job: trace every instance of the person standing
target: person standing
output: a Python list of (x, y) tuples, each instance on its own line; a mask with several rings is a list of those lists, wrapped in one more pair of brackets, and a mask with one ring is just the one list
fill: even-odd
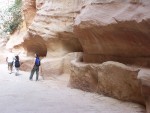
[(31, 69), (31, 73), (29, 79), (30, 80), (32, 80), (34, 74), (36, 71), (36, 81), (38, 81), (39, 74), (40, 66), (40, 59), (38, 55), (39, 54), (35, 54), (35, 58), (32, 70)]
[(8, 65), (8, 70), (10, 75), (12, 72), (13, 66), (13, 62), (15, 58), (13, 52), (12, 54), (12, 49), (9, 49), (9, 53), (7, 54), (6, 61)]
[(17, 54), (15, 57), (15, 68), (16, 72), (15, 75), (17, 76), (19, 72), (20, 63), (19, 56)]

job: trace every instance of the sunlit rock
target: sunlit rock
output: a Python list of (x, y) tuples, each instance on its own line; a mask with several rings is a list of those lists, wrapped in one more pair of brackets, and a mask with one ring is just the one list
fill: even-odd
[(34, 17), (35, 17), (36, 11), (36, 0), (24, 0), (22, 1), (23, 5), (22, 9), (23, 11), (24, 21), (26, 22), (26, 26), (29, 27), (29, 24), (30, 26), (32, 22)]

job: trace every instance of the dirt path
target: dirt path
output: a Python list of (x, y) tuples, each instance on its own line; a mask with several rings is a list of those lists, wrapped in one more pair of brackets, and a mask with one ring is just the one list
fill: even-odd
[(37, 81), (30, 81), (28, 80), (29, 74), (28, 72), (20, 72), (20, 76), (15, 76), (15, 74), (8, 74), (6, 64), (1, 64), (0, 67), (0, 113), (145, 113), (144, 108), (141, 106), (137, 104), (125, 102), (123, 102), (110, 98), (101, 95), (90, 93), (75, 89), (71, 89), (65, 85), (67, 85), (67, 78), (66, 76), (62, 76), (58, 78), (52, 78), (49, 80), (42, 80), (40, 77), (40, 81), (36, 82)]

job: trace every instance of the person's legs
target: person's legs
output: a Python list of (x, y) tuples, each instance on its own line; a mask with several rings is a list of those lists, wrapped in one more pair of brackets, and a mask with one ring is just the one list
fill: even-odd
[(15, 75), (17, 76), (19, 71), (19, 68), (16, 67), (16, 69), (15, 67), (16, 71)]
[(8, 72), (9, 70), (9, 62), (8, 64)]
[(36, 81), (38, 81), (39, 73), (39, 67), (36, 67)]
[(11, 71), (9, 73), (11, 74), (12, 73), (12, 69), (13, 63), (12, 62), (8, 62), (8, 71)]
[(30, 78), (28, 79), (32, 80), (32, 78), (34, 74), (34, 73), (36, 70), (33, 66), (33, 69), (31, 71)]
[(8, 63), (8, 72), (10, 69), (10, 63)]
[(13, 61), (10, 66), (10, 70), (12, 74), (13, 63)]

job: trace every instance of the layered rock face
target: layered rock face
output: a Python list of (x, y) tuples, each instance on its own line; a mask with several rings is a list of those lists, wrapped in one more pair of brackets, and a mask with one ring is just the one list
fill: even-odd
[[(55, 75), (59, 75), (65, 73), (71, 73), (70, 80), (70, 86), (76, 88), (88, 91), (101, 93), (116, 98), (123, 100), (136, 102), (144, 104), (144, 99), (141, 94), (140, 89), (140, 83), (137, 78), (139, 70), (131, 68), (119, 63), (115, 62), (105, 62), (111, 60), (116, 61), (127, 64), (131, 64), (143, 66), (149, 66), (150, 62), (150, 51), (149, 53), (150, 47), (149, 45), (150, 41), (150, 2), (147, 0), (64, 0), (35, 0), (30, 0), (25, 0), (26, 5), (24, 10), (25, 18), (28, 30), (23, 36), (23, 40), (16, 46), (22, 46), (26, 52), (28, 56), (32, 56), (35, 53), (39, 53), (40, 56), (45, 56), (42, 60), (43, 75), (48, 76)], [(78, 53), (71, 53), (74, 52), (78, 52), (83, 50), (83, 62), (72, 62), (71, 69), (70, 71), (70, 62), (78, 57)], [(21, 68), (28, 71), (32, 68), (31, 63), (33, 59), (28, 59), (30, 60), (24, 62)], [(90, 63), (101, 63), (104, 62), (106, 63), (100, 64), (87, 64)], [(149, 101), (146, 101), (146, 106), (149, 106)], [(150, 94), (145, 92), (143, 94), (145, 95)], [(146, 96), (147, 100), (150, 98)]]
[[(42, 0), (24, 0), (24, 5), (23, 10), (25, 18), (26, 23), (29, 28), (24, 38), (19, 45), (23, 46), (26, 51), (28, 55), (33, 55), (35, 52), (40, 54), (41, 56), (54, 57), (62, 57), (68, 53), (73, 52), (82, 51), (83, 47), (83, 62), (94, 62), (99, 63), (110, 60), (118, 61), (124, 63), (143, 65), (148, 66), (149, 64), (149, 54), (150, 56), (149, 47), (149, 37), (150, 39), (149, 20), (150, 15), (149, 12), (150, 7), (150, 2), (146, 0), (139, 1), (137, 0), (100, 0), (75, 0), (71, 1), (67, 0), (64, 1), (60, 0), (46, 0), (48, 1)], [(36, 11), (36, 16), (34, 16)], [(74, 27), (74, 32), (72, 31)]]
[[(150, 3), (145, 0), (142, 1), (128, 0), (123, 1), (119, 0), (86, 0), (88, 1), (80, 0), (67, 1), (55, 0), (56, 1), (48, 0), (37, 0), (36, 3), (37, 12), (33, 22), (29, 28), (28, 33), (28, 37), (24, 39), (23, 47), (26, 49), (29, 55), (39, 52), (42, 56), (55, 57), (59, 57), (64, 55), (70, 52), (82, 51), (82, 47), (84, 53), (83, 58), (84, 62), (94, 62), (99, 63), (110, 60), (119, 61), (119, 62), (135, 64), (144, 65), (149, 65), (149, 42), (148, 42), (150, 34), (149, 27), (149, 7)], [(25, 3), (26, 9), (35, 9), (35, 1), (30, 1), (26, 0)], [(25, 9), (24, 11), (25, 15), (28, 16)], [(72, 31), (74, 26), (74, 32)], [(75, 26), (73, 25), (75, 21)]]
[[(45, 76), (58, 75), (63, 73), (64, 72), (70, 72), (70, 63), (71, 59), (75, 59), (76, 55), (76, 53), (71, 53), (74, 52), (82, 51), (82, 48), (78, 40), (74, 34), (73, 32), (73, 28), (74, 18), (76, 17), (77, 13), (75, 9), (79, 9), (78, 7), (81, 7), (81, 5), (79, 6), (78, 5), (78, 1), (64, 1), (58, 0), (54, 1), (50, 0), (44, 1), (46, 0), (34, 0), (28, 1), (30, 0), (24, 0), (23, 3), (23, 9), (24, 19), (27, 26), (27, 32), (23, 34), (19, 32), (18, 36), (12, 36), (10, 41), (7, 44), (7, 48), (11, 48), (13, 47), (16, 49), (20, 48), (19, 49), (23, 48), (24, 49), (24, 53), (28, 56), (34, 56), (35, 53), (38, 53), (40, 56), (45, 57), (42, 61), (43, 66), (42, 64), (43, 71)], [(31, 68), (31, 63), (33, 59), (29, 59), (31, 60), (23, 61), (23, 64), (21, 68), (23, 70), (29, 71), (32, 67)], [(80, 1), (79, 1), (80, 4), (82, 2)], [(46, 67), (48, 66), (49, 68)]]
[[(45, 56), (50, 57), (60, 57), (70, 52), (73, 52), (82, 51), (82, 48), (78, 40), (74, 34), (73, 31), (73, 23), (77, 13), (75, 9), (78, 9), (79, 6), (78, 5), (75, 1), (70, 1), (54, 0), (56, 1), (49, 0), (45, 2), (41, 0), (37, 1), (37, 8), (38, 10), (36, 15), (32, 24), (29, 28), (29, 33), (30, 37), (27, 39), (32, 39), (30, 38), (34, 39), (29, 41), (32, 43), (39, 37), (43, 38), (40, 40), (43, 40), (47, 50), (46, 49)], [(29, 52), (42, 51), (42, 47), (40, 50), (35, 50), (33, 49)], [(32, 45), (29, 47), (28, 45), (24, 44), (25, 45), (24, 47), (28, 49), (29, 48), (34, 45)], [(26, 38), (25, 40), (25, 44), (27, 42)], [(36, 41), (39, 42), (38, 45), (40, 44), (40, 41)], [(36, 45), (35, 48), (37, 47)]]
[(30, 24), (31, 25), (32, 22), (36, 13), (36, 0), (24, 0), (22, 1), (23, 3), (23, 7), (22, 7), (24, 19), (26, 23), (26, 25), (28, 28)]
[[(104, 1), (98, 0), (100, 1), (94, 1), (89, 5), (85, 5), (81, 11), (81, 13), (76, 17), (75, 22), (74, 31), (80, 42), (82, 46), (83, 50), (83, 61), (89, 63), (100, 63), (111, 60), (116, 61), (123, 63), (144, 66), (150, 66), (150, 51), (149, 53), (150, 45), (149, 47), (150, 39), (150, 12), (149, 14), (150, 6), (150, 2), (146, 0), (123, 0), (125, 1), (117, 0), (112, 0)], [(119, 99), (137, 102), (144, 103), (144, 99), (142, 95), (145, 95), (147, 113), (149, 113), (149, 96), (150, 91), (149, 90), (149, 86), (142, 86), (143, 93), (141, 95), (140, 85), (141, 85), (137, 78), (139, 72), (134, 70), (125, 68), (125, 66), (122, 66), (115, 63), (112, 64), (106, 63), (99, 65), (76, 63), (72, 63), (72, 71), (70, 81), (71, 86), (77, 88), (88, 91), (96, 92), (105, 94)]]
[(126, 0), (122, 1), (116, 0), (112, 0), (103, 2), (100, 0), (96, 2), (98, 3), (93, 3), (90, 5), (85, 6), (81, 12), (77, 17), (75, 20), (75, 27), (74, 31), (78, 38), (83, 48), (84, 55), (83, 58), (84, 62), (92, 62), (99, 63), (110, 60), (117, 61), (124, 63), (143, 65), (147, 66), (148, 65), (150, 64), (150, 50), (149, 52), (150, 46), (149, 47), (150, 39), (150, 2), (146, 0)]
[[(29, 36), (27, 32), (29, 26), (31, 25), (36, 13), (36, 1), (34, 0), (23, 0), (22, 3), (22, 13), (23, 19), (22, 28), (21, 28), (11, 35), (10, 39), (6, 45), (7, 50), (8, 48), (12, 48), (19, 49), (19, 52), (21, 49), (21, 51), (23, 50), (24, 52), (23, 42), (24, 44), (24, 39), (28, 37)], [(24, 49), (26, 50), (28, 49)], [(28, 51), (24, 51), (26, 52)]]

